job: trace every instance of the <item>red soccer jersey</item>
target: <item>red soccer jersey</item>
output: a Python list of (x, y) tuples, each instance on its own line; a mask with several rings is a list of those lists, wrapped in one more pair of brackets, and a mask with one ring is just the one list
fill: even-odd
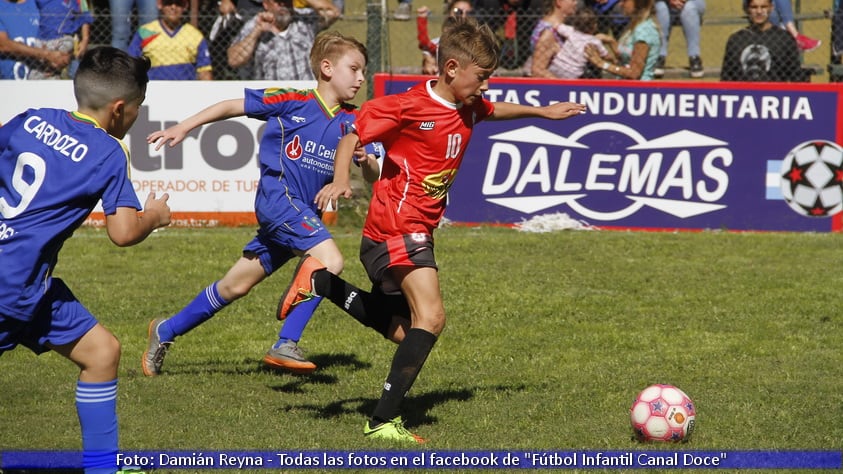
[(386, 151), (380, 179), (374, 184), (372, 197), (363, 231), (364, 236), (381, 243), (391, 237), (414, 233), (432, 233), (444, 214), (447, 193), (455, 178), (471, 136), (474, 125), (492, 114), (495, 106), (485, 98), (469, 106), (452, 104), (438, 97), (431, 89), (435, 81), (426, 81), (403, 93), (378, 98), (364, 103), (356, 122), (357, 131), (362, 143), (382, 142)]

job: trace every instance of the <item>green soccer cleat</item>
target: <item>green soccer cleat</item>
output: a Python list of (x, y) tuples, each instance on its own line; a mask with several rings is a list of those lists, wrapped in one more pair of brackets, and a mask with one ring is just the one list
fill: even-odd
[(374, 439), (403, 442), (408, 443), (421, 444), (427, 442), (424, 438), (412, 433), (403, 426), (403, 420), (399, 416), (374, 428), (370, 428), (368, 421), (364, 428), (364, 436), (370, 439)]

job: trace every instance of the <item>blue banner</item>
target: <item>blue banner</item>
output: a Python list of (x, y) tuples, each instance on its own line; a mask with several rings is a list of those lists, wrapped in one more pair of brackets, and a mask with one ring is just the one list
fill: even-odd
[[(124, 469), (131, 468), (140, 472), (146, 469), (401, 469), (551, 469), (570, 468), (587, 469), (686, 468), (709, 469), (760, 469), (775, 468), (798, 469), (843, 469), (843, 454), (839, 451), (542, 451), (538, 450), (498, 451), (283, 451), (270, 452), (246, 451), (142, 451), (117, 453), (114, 466)], [(0, 468), (5, 470), (24, 469), (68, 469), (81, 467), (81, 452), (24, 451), (0, 452)]]
[[(460, 223), (517, 223), (542, 214), (563, 213), (594, 226), (607, 228), (756, 230), (763, 231), (839, 231), (843, 206), (843, 151), (840, 121), (843, 86), (836, 84), (764, 84), (701, 82), (629, 81), (570, 81), (516, 78), (491, 78), (487, 99), (539, 106), (562, 101), (584, 103), (589, 112), (561, 121), (534, 119), (484, 122), (476, 126), (455, 184), (450, 190), (447, 218)], [(429, 77), (376, 75), (376, 95), (397, 93)]]

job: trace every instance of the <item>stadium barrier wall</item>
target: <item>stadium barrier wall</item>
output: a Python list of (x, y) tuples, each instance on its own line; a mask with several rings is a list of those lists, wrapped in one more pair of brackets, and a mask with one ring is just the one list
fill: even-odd
[[(455, 185), (449, 192), (449, 206), (445, 216), (455, 222), (516, 224), (543, 214), (561, 213), (601, 228), (666, 230), (809, 231), (841, 231), (840, 211), (843, 207), (843, 159), (841, 117), (843, 113), (843, 88), (835, 84), (804, 84), (614, 81), (569, 81), (514, 78), (492, 78), (487, 96), (491, 101), (505, 101), (540, 106), (563, 100), (587, 104), (588, 113), (559, 122), (540, 119), (483, 122), (474, 132)], [(421, 76), (393, 76), (384, 74), (375, 76), (375, 96), (401, 91), (425, 78)], [(791, 185), (803, 207), (786, 200)], [(822, 189), (823, 200), (815, 200), (813, 187)], [(799, 151), (795, 160), (787, 158), (794, 150)]]
[[(145, 142), (150, 133), (173, 125), (220, 100), (243, 97), (244, 88), (286, 87), (293, 88), (314, 88), (316, 81), (290, 81), (285, 83), (252, 81), (151, 81), (147, 89), (147, 95), (136, 122), (124, 139), (131, 152), (131, 179), (142, 205), (150, 192), (170, 194), (169, 203), (173, 212), (173, 226), (210, 227), (224, 225), (250, 225), (256, 222), (254, 214), (254, 196), (259, 176), (258, 159), (258, 144), (265, 122), (244, 117), (217, 122), (196, 129), (179, 145), (156, 150)], [(76, 110), (72, 81), (0, 81), (0, 122), (4, 123), (28, 108), (52, 107)], [(104, 218), (99, 207), (87, 221), (88, 225), (104, 225)]]
[[(588, 113), (561, 122), (535, 119), (482, 123), (475, 130), (456, 185), (450, 190), (447, 217), (455, 222), (513, 224), (544, 214), (563, 213), (601, 228), (668, 230), (841, 231), (843, 155), (835, 144), (843, 143), (843, 84), (752, 84), (701, 82), (571, 81), (493, 77), (487, 96), (492, 100), (544, 106), (555, 101), (578, 101), (588, 105)], [(253, 225), (253, 200), (258, 177), (258, 140), (265, 122), (241, 117), (198, 128), (181, 145), (156, 151), (145, 142), (147, 134), (176, 123), (221, 99), (243, 97), (243, 88), (281, 87), (310, 88), (314, 83), (216, 82), (152, 81), (137, 122), (125, 139), (132, 155), (131, 178), (142, 204), (150, 191), (170, 193), (175, 226)], [(75, 108), (71, 81), (0, 81), (0, 122), (4, 123), (18, 113), (31, 107)], [(375, 96), (401, 91), (429, 77), (380, 74), (374, 77)], [(815, 187), (823, 189), (825, 199), (803, 207), (787, 200), (783, 194), (782, 176), (801, 185), (796, 193), (804, 203)], [(102, 225), (102, 213), (94, 213), (88, 224)], [(796, 160), (787, 157), (795, 150), (801, 150)]]

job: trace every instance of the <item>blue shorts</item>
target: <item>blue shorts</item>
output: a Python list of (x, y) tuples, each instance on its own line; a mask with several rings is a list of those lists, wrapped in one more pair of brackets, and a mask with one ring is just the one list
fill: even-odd
[(256, 212), (260, 226), (254, 239), (245, 246), (243, 250), (244, 255), (252, 254), (258, 257), (267, 275), (271, 274), (296, 255), (294, 251), (305, 252), (322, 242), (332, 238), (330, 233), (312, 208), (296, 198), (291, 198), (289, 204), (286, 197), (276, 204), (272, 210), (272, 221), (267, 221), (267, 213), (262, 212), (259, 204)]
[(50, 350), (47, 345), (59, 346), (79, 340), (98, 323), (95, 317), (80, 303), (61, 279), (53, 278), (50, 282), (50, 286), (35, 314), (31, 321), (24, 321), (0, 315), (0, 354), (13, 349), (20, 344), (26, 346), (36, 354), (40, 354)]

